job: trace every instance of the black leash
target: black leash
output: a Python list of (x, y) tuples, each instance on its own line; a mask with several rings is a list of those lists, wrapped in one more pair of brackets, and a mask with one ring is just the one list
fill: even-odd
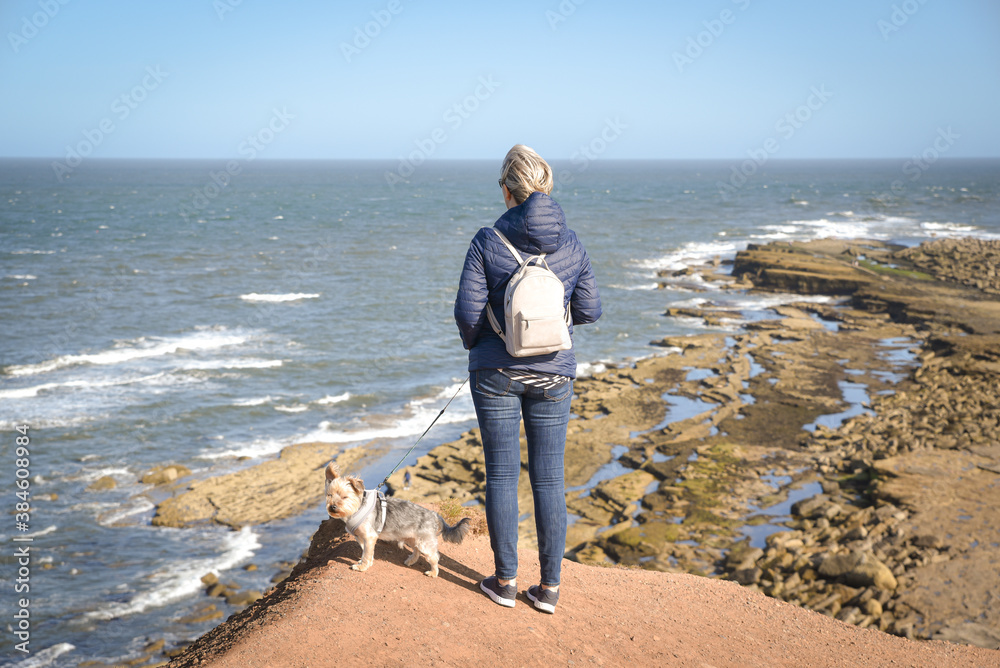
[(448, 401), (438, 414), (416, 441), (404, 455), (392, 470), (387, 474), (383, 480), (375, 489), (380, 490), (387, 482), (389, 478), (399, 467), (416, 447), (422, 439), (430, 430), (462, 390), (468, 381), (468, 375), (456, 392)]

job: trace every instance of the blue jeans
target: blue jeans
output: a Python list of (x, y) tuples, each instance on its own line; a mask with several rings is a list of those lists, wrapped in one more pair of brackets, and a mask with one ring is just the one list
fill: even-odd
[(486, 469), (486, 514), (497, 577), (505, 580), (517, 577), (517, 550), (519, 513), (517, 490), (521, 467), (519, 433), (522, 414), (524, 419), (528, 454), (528, 472), (533, 495), (541, 574), (540, 585), (555, 586), (560, 583), (561, 563), (565, 550), (567, 516), (564, 486), (564, 449), (573, 388), (572, 380), (550, 391), (515, 382), (495, 369), (474, 371), (471, 389), (481, 433)]

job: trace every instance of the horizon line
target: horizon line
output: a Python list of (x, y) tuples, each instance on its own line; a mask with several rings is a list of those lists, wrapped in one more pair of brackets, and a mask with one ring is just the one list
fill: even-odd
[[(250, 160), (231, 157), (104, 157), (87, 157), (84, 162), (139, 161), (203, 161), (274, 162), (398, 162), (400, 158), (358, 158), (354, 157), (322, 158), (307, 157), (291, 158), (277, 158), (261, 157)], [(703, 157), (661, 158), (601, 158), (590, 163), (631, 162), (736, 162), (753, 159), (745, 156), (736, 157), (707, 158)], [(887, 161), (910, 160), (921, 156), (889, 156), (887, 157), (822, 157), (770, 158), (765, 163), (778, 162), (835, 161)], [(474, 162), (495, 162), (503, 158), (429, 158), (423, 163)], [(56, 157), (48, 156), (0, 156), (1, 161), (56, 161), (65, 160), (65, 156)], [(1000, 155), (994, 156), (941, 156), (934, 161), (987, 160), (1000, 160)], [(573, 157), (545, 158), (551, 162), (572, 161)]]

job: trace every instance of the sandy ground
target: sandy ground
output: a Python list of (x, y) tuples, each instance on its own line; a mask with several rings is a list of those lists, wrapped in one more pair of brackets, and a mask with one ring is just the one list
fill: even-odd
[(424, 562), (403, 566), (404, 553), (395, 546), (379, 542), (373, 567), (364, 574), (348, 568), (360, 555), (360, 546), (341, 534), (342, 522), (325, 521), (313, 540), (309, 558), (272, 592), (203, 637), (169, 665), (226, 667), (307, 667), (361, 664), (375, 666), (415, 665), (466, 666), (479, 662), (503, 666), (567, 665), (739, 667), (906, 666), (935, 668), (1000, 666), (1000, 651), (939, 642), (911, 641), (869, 629), (861, 629), (742, 588), (737, 583), (688, 575), (590, 566), (564, 561), (561, 597), (555, 616), (538, 612), (523, 593), (538, 574), (537, 554), (521, 551), (518, 603), (514, 609), (499, 607), (478, 590), (478, 582), (492, 571), (492, 554), (486, 536), (469, 537), (462, 545), (444, 545), (438, 579), (423, 576)]

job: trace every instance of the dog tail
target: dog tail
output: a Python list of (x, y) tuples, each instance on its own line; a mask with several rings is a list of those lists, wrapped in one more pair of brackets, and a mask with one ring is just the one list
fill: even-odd
[(471, 522), (470, 518), (466, 517), (460, 520), (456, 525), (452, 526), (448, 525), (446, 521), (439, 516), (442, 527), (442, 537), (445, 542), (460, 544), (463, 540), (465, 536), (471, 529)]

